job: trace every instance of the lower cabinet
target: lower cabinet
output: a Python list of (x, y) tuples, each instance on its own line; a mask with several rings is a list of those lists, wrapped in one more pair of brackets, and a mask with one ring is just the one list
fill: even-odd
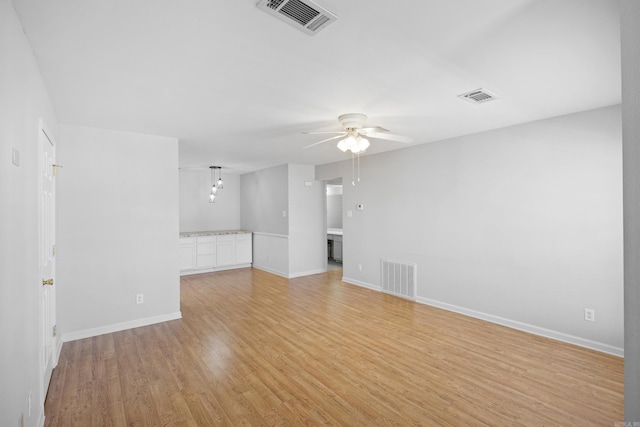
[(252, 234), (236, 234), (235, 256), (237, 264), (245, 264), (252, 263)]
[(207, 268), (212, 268), (216, 266), (216, 236), (197, 236), (196, 239), (196, 268), (200, 269)]
[(181, 237), (179, 247), (179, 265), (181, 271), (194, 269), (196, 264), (195, 261), (195, 237)]
[(235, 265), (236, 263), (235, 255), (236, 239), (236, 235), (221, 235), (216, 237), (216, 266), (218, 267)]
[(252, 262), (252, 233), (239, 233), (237, 234), (218, 234), (184, 237), (180, 237), (180, 269), (181, 275), (186, 275), (232, 268), (240, 268), (250, 266)]

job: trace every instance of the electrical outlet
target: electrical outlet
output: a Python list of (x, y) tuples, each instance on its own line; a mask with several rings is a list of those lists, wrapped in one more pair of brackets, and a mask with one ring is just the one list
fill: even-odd
[(588, 321), (595, 322), (595, 311), (594, 309), (586, 308), (584, 310), (584, 317), (585, 321)]
[(358, 271), (360, 271), (361, 273), (362, 269), (362, 264), (358, 264), (357, 267), (358, 267)]
[(136, 304), (143, 304), (143, 294), (137, 294), (136, 297)]

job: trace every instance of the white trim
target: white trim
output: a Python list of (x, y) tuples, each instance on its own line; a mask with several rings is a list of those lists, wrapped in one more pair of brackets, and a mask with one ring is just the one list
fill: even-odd
[(301, 277), (318, 274), (324, 273), (328, 272), (326, 268), (320, 268), (322, 269), (318, 269), (309, 271), (301, 272), (290, 274), (289, 273), (288, 278), (296, 278)]
[(181, 270), (180, 272), (180, 276), (184, 276), (198, 274), (222, 271), (235, 269), (248, 268), (252, 267), (251, 262), (246, 264), (240, 264), (210, 268), (201, 269)]
[[(416, 296), (415, 302), (443, 309), (449, 311), (508, 327), (514, 329), (563, 342), (598, 351), (620, 357), (624, 357), (624, 349), (606, 344), (551, 330), (489, 314), (430, 299)], [(382, 292), (381, 286), (374, 285), (354, 279), (343, 276), (342, 281), (351, 284), (377, 291)]]
[(292, 279), (312, 275), (326, 273), (327, 269), (326, 268), (290, 274), (275, 270), (267, 267), (256, 265), (254, 263), (253, 268), (264, 271), (269, 273), (274, 274), (287, 279)]
[(366, 282), (361, 281), (343, 276), (342, 279), (343, 282), (355, 285), (369, 289), (376, 291), (381, 292), (382, 290), (381, 286), (370, 284)]
[(254, 230), (253, 234), (256, 235), (266, 236), (283, 238), (288, 239), (289, 239), (289, 235), (278, 234), (261, 232), (255, 232)]
[(277, 275), (288, 279), (289, 278), (288, 274), (277, 270), (272, 269), (268, 267), (257, 265), (254, 262), (253, 267), (253, 268)]
[(54, 363), (53, 368), (57, 367), (62, 349), (63, 341), (61, 337), (56, 337), (56, 347), (54, 357)]
[(178, 311), (173, 313), (134, 320), (95, 328), (78, 331), (65, 334), (61, 337), (63, 342), (68, 342), (96, 336), (125, 330), (154, 324), (172, 320), (181, 319), (181, 312)]
[(464, 315), (504, 326), (536, 335), (587, 348), (620, 357), (624, 357), (624, 349), (606, 344), (547, 329), (524, 323), (481, 312), (430, 299), (420, 297), (416, 297), (416, 302)]

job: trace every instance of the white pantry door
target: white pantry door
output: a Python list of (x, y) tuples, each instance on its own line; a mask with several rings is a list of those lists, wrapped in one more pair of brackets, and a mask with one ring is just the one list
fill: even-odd
[(53, 370), (56, 364), (56, 334), (55, 289), (55, 197), (55, 148), (53, 140), (42, 126), (40, 126), (39, 192), (39, 270), (41, 281), (40, 287), (41, 321), (41, 351), (42, 381), (41, 395), (43, 404)]

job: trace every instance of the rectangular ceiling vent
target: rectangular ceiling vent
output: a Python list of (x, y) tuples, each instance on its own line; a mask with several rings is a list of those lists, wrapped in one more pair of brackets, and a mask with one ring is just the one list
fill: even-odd
[(458, 96), (460, 98), (468, 101), (475, 104), (479, 104), (497, 99), (498, 97), (483, 89), (478, 89)]
[(261, 0), (257, 5), (257, 7), (274, 16), (283, 21), (284, 21), (308, 34), (313, 35), (325, 28), (337, 19), (336, 15), (311, 0)]

